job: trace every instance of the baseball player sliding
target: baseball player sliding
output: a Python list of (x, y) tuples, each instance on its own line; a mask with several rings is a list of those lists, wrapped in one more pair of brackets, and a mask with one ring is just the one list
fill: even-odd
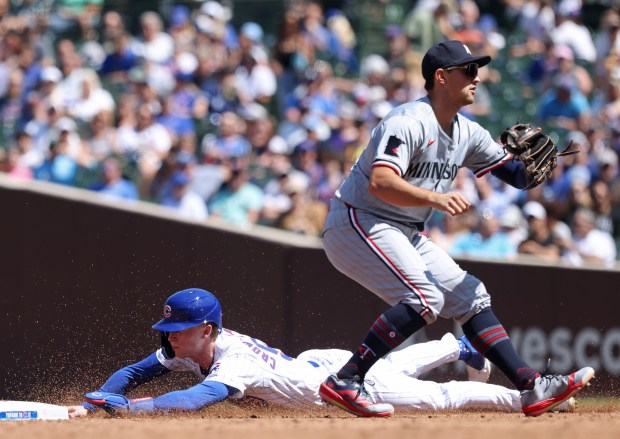
[[(85, 416), (99, 406), (109, 412), (141, 412), (195, 411), (228, 398), (255, 397), (270, 403), (311, 407), (323, 404), (318, 392), (320, 384), (328, 374), (334, 373), (352, 353), (335, 349), (306, 351), (296, 358), (292, 358), (254, 338), (222, 328), (222, 311), (218, 299), (207, 291), (195, 287), (174, 293), (164, 304), (164, 318), (152, 327), (162, 333), (162, 348), (136, 364), (125, 367), (114, 373), (98, 391), (86, 394), (84, 405), (69, 407), (69, 416), (73, 418)], [(424, 410), (471, 408), (495, 409), (510, 412), (521, 411), (519, 393), (504, 387), (475, 381), (440, 383), (417, 380), (416, 376), (442, 364), (465, 358), (469, 364), (477, 364), (477, 369), (468, 367), (475, 378), (487, 380), (490, 365), (466, 343), (460, 342), (447, 333), (441, 340), (412, 346), (389, 355), (376, 366), (367, 378), (376, 380), (376, 384), (367, 387), (371, 397), (375, 402)], [(200, 383), (188, 389), (170, 392), (155, 398), (129, 399), (124, 394), (140, 385), (171, 371), (191, 371), (200, 379)], [(574, 409), (574, 401), (562, 407), (567, 410)]]
[(455, 217), (471, 209), (471, 203), (460, 193), (449, 190), (459, 168), (466, 167), (478, 177), (489, 173), (518, 188), (530, 188), (546, 180), (557, 164), (558, 151), (547, 135), (527, 125), (516, 125), (501, 133), (502, 145), (495, 142), (488, 131), (457, 113), (461, 108), (474, 102), (479, 69), (491, 61), (490, 56), (474, 56), (466, 45), (452, 39), (431, 47), (422, 60), (422, 71), (428, 96), (395, 108), (373, 129), (369, 143), (336, 193), (324, 226), (323, 243), (328, 258), (336, 268), (393, 306), (375, 321), (361, 344), (344, 366), (321, 385), (320, 394), (324, 400), (359, 416), (389, 416), (394, 408), (386, 404), (374, 404), (370, 402), (363, 382), (374, 364), (418, 330), (440, 317), (455, 319), (472, 345), (506, 375), (520, 393), (522, 409), (526, 415), (540, 415), (565, 401), (586, 385), (595, 373), (589, 366), (567, 376), (542, 374), (528, 366), (514, 349), (504, 328), (492, 311), (490, 297), (481, 281), (461, 269), (450, 256), (421, 233), (433, 210), (437, 209)]

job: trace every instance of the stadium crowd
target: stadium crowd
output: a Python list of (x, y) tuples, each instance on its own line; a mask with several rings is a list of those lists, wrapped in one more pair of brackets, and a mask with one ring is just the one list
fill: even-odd
[[(506, 90), (525, 98), (533, 124), (558, 133), (561, 147), (570, 141), (581, 153), (561, 158), (552, 180), (529, 191), (518, 191), (490, 177), (477, 179), (467, 170), (460, 171), (453, 185), (477, 207), (469, 214), (454, 218), (436, 213), (426, 233), (453, 255), (503, 259), (522, 254), (577, 265), (614, 266), (620, 242), (620, 180), (618, 174), (620, 135), (620, 13), (612, 6), (602, 13), (596, 28), (583, 25), (580, 0), (503, 0), (501, 18), (484, 12), (474, 0), (414, 0), (402, 21), (385, 26), (386, 52), (359, 56), (358, 36), (345, 10), (325, 9), (318, 0), (289, 0), (276, 29), (265, 29), (255, 21), (233, 26), (234, 2), (210, 1), (174, 4), (166, 16), (148, 10), (139, 16), (139, 29), (132, 33), (120, 12), (103, 9), (103, 0), (13, 1), (0, 0), (0, 170), (20, 179), (36, 179), (91, 190), (123, 202), (141, 200), (165, 205), (186, 217), (201, 221), (217, 217), (243, 228), (261, 224), (319, 237), (331, 197), (367, 142), (372, 127), (395, 106), (426, 95), (420, 67), (422, 55), (432, 45), (445, 39), (459, 39), (474, 52), (493, 55), (499, 64), (518, 60), (524, 67), (517, 89)], [(482, 70), (475, 103), (464, 114), (485, 126), (504, 94), (493, 93), (506, 83), (501, 71), (492, 65)], [(67, 37), (69, 28), (77, 28), (79, 37)], [(497, 22), (511, 23), (510, 29), (501, 28)]]

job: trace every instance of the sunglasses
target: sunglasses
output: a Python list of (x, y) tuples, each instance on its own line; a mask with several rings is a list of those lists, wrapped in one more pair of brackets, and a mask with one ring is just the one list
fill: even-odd
[(478, 74), (478, 70), (479, 68), (478, 64), (474, 63), (470, 63), (466, 65), (449, 67), (444, 70), (449, 71), (457, 69), (464, 69), (467, 76), (472, 78), (476, 78)]

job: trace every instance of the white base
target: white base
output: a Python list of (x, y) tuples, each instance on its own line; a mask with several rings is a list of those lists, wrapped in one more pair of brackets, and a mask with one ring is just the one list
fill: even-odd
[(37, 402), (23, 401), (10, 401), (0, 400), (0, 421), (13, 421), (36, 420), (65, 420), (69, 419), (68, 414), (68, 408), (62, 406)]

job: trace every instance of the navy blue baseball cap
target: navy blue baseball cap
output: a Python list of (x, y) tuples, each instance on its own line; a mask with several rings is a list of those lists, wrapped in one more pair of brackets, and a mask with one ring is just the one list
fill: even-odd
[(427, 82), (431, 81), (434, 74), (437, 69), (465, 65), (470, 63), (474, 63), (481, 67), (487, 65), (491, 60), (491, 56), (473, 56), (469, 48), (459, 40), (449, 40), (437, 44), (431, 47), (425, 55), (422, 61), (422, 73), (424, 78)]

